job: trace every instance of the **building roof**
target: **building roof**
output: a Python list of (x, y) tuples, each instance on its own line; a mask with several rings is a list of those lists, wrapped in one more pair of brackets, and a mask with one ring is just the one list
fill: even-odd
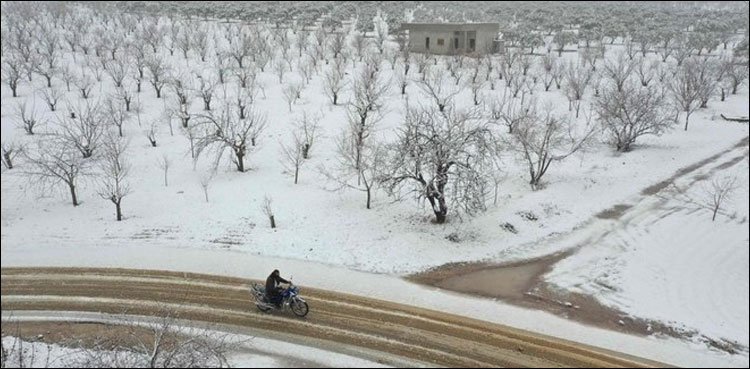
[(440, 29), (463, 30), (481, 29), (491, 31), (498, 32), (500, 27), (499, 23), (401, 23), (401, 29), (408, 30), (421, 30)]

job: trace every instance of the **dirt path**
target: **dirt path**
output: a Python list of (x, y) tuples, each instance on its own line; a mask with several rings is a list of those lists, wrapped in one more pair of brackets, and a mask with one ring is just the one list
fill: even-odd
[(309, 302), (311, 311), (306, 319), (298, 319), (286, 314), (263, 314), (250, 303), (248, 287), (252, 280), (187, 273), (127, 269), (63, 268), (2, 268), (2, 310), (88, 311), (153, 315), (166, 305), (178, 311), (181, 319), (251, 327), (364, 347), (433, 365), (458, 367), (517, 366), (547, 367), (574, 366), (578, 367), (665, 366), (660, 363), (473, 319), (368, 298), (313, 289), (302, 288), (302, 294)]

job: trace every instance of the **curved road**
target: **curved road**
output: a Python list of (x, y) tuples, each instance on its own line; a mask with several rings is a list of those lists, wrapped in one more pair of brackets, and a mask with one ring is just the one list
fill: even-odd
[(153, 315), (166, 306), (177, 311), (181, 319), (250, 327), (326, 340), (375, 350), (436, 366), (469, 367), (556, 367), (563, 366), (586, 367), (645, 367), (666, 366), (661, 363), (474, 319), (363, 297), (302, 287), (301, 294), (310, 304), (310, 314), (304, 319), (294, 318), (291, 313), (261, 313), (253, 306), (248, 288), (252, 280), (200, 274), (147, 270), (80, 268), (3, 268), (1, 282), (2, 310), (33, 310), (99, 312)]

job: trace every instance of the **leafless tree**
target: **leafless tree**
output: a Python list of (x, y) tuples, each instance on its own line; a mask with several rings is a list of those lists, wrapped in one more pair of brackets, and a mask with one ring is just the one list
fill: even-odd
[(157, 145), (157, 137), (158, 129), (157, 120), (152, 120), (148, 127), (150, 127), (148, 129), (144, 131), (145, 136), (146, 136), (150, 143), (152, 147), (156, 147)]
[(408, 107), (404, 124), (398, 131), (397, 140), (388, 147), (389, 155), (381, 180), (390, 194), (400, 196), (404, 191), (404, 187), (411, 188), (411, 192), (416, 192), (419, 198), (426, 198), (430, 203), (437, 223), (444, 223), (448, 216), (449, 196), (453, 205), (469, 215), (485, 209), (485, 194), (486, 180), (483, 174), (488, 163), (491, 134), (486, 122), (474, 111), (457, 111), (452, 108), (442, 111), (432, 108), (412, 108)]
[[(362, 148), (367, 138), (372, 132), (374, 126), (383, 116), (381, 109), (382, 100), (387, 92), (389, 85), (382, 77), (380, 72), (370, 64), (366, 64), (360, 70), (354, 81), (352, 89), (353, 95), (351, 100), (348, 105), (347, 115), (352, 134), (355, 136), (355, 148)], [(361, 154), (356, 154), (356, 168), (360, 168), (360, 164)]]
[(362, 61), (365, 52), (369, 44), (369, 39), (365, 38), (364, 34), (360, 32), (356, 32), (352, 38), (352, 46), (355, 51), (359, 61)]
[(298, 136), (301, 146), (302, 151), (301, 153), (303, 159), (309, 159), (314, 142), (316, 141), (319, 135), (319, 124), (322, 116), (318, 114), (313, 114), (303, 111), (301, 116), (294, 120), (294, 124), (298, 133), (296, 136)]
[[(621, 52), (616, 54), (614, 59), (610, 59), (606, 61), (601, 71), (603, 77), (607, 80), (612, 82), (616, 87), (618, 91), (622, 90), (624, 85), (636, 67), (637, 61), (627, 58), (624, 53)], [(569, 70), (576, 70), (573, 68), (569, 68)]]
[(737, 188), (736, 177), (732, 176), (726, 176), (728, 177), (718, 178), (713, 180), (710, 187), (706, 188), (706, 194), (708, 199), (707, 203), (712, 211), (712, 221), (715, 221), (717, 214), (732, 195), (732, 194)]
[(427, 96), (429, 99), (433, 100), (441, 112), (448, 106), (452, 104), (453, 100), (462, 90), (462, 86), (456, 86), (447, 82), (447, 75), (443, 69), (437, 68), (431, 68), (427, 74), (425, 79), (417, 82), (418, 85)]
[(217, 165), (224, 151), (229, 148), (234, 155), (232, 160), (240, 173), (245, 171), (244, 161), (247, 154), (251, 151), (258, 134), (265, 128), (266, 116), (251, 109), (247, 114), (246, 119), (239, 119), (237, 112), (227, 105), (217, 114), (211, 112), (196, 117), (203, 133), (196, 142), (196, 157), (208, 149), (215, 148)]
[(44, 125), (46, 121), (42, 118), (38, 117), (36, 113), (35, 105), (31, 105), (31, 109), (27, 109), (27, 101), (25, 100), (16, 106), (16, 114), (15, 114), (19, 121), (19, 126), (29, 135), (35, 135), (34, 129), (41, 125)]
[(266, 195), (261, 206), (261, 209), (265, 215), (269, 218), (271, 228), (276, 228), (275, 218), (274, 213), (272, 207), (272, 199), (270, 196)]
[(200, 179), (200, 184), (202, 189), (204, 193), (205, 200), (208, 204), (209, 201), (208, 190), (214, 178), (215, 178), (216, 172), (213, 168), (201, 174)]
[(302, 83), (290, 82), (282, 89), (283, 96), (288, 105), (289, 111), (292, 112), (292, 106), (301, 96), (301, 92), (303, 88)]
[(278, 76), (279, 84), (283, 84), (283, 77), (287, 69), (287, 62), (281, 57), (277, 57), (274, 61), (273, 66), (274, 70)]
[(99, 145), (105, 131), (103, 121), (104, 119), (101, 105), (98, 103), (87, 102), (69, 106), (71, 112), (71, 116), (60, 118), (59, 123), (61, 131), (58, 135), (72, 147), (75, 147), (81, 154), (83, 158), (87, 158), (92, 157)]
[(58, 103), (59, 103), (60, 99), (64, 96), (64, 92), (59, 89), (55, 87), (49, 88), (42, 88), (41, 93), (42, 97), (49, 107), (52, 112), (56, 111)]
[(298, 184), (299, 171), (305, 161), (303, 156), (304, 144), (299, 132), (293, 132), (291, 143), (287, 144), (281, 143), (282, 162), (288, 171), (294, 171), (294, 184)]
[(340, 55), (344, 49), (346, 45), (345, 41), (346, 39), (346, 34), (342, 30), (338, 30), (331, 33), (330, 49), (333, 54), (333, 59), (338, 59)]
[(497, 96), (489, 101), (488, 110), (490, 120), (495, 123), (500, 123), (506, 126), (508, 133), (513, 133), (516, 126), (522, 121), (527, 120), (535, 116), (535, 101), (532, 99), (523, 100), (514, 98), (506, 92), (501, 96)]
[(13, 169), (14, 165), (15, 158), (20, 154), (24, 152), (24, 147), (16, 142), (12, 141), (3, 141), (2, 144), (2, 158), (1, 156), (3, 166), (7, 169)]
[(11, 56), (3, 56), (2, 81), (8, 85), (11, 90), (13, 97), (17, 97), (17, 91), (18, 87), (23, 75), (23, 62), (19, 59), (15, 57)]
[(202, 62), (206, 62), (206, 57), (208, 54), (208, 33), (205, 26), (201, 27), (198, 27), (193, 34), (193, 44), (200, 57)]
[(129, 115), (122, 104), (121, 104), (113, 97), (108, 97), (104, 102), (104, 113), (103, 118), (105, 118), (108, 123), (116, 127), (117, 127), (119, 137), (123, 137), (123, 131), (122, 129), (124, 125), (129, 119)]
[(157, 165), (164, 173), (164, 186), (168, 188), (168, 173), (170, 166), (171, 168), (172, 161), (166, 153), (164, 153), (161, 157), (157, 158)]
[(60, 79), (62, 79), (66, 86), (67, 91), (70, 92), (71, 90), (71, 85), (75, 80), (76, 76), (73, 70), (70, 65), (66, 64), (60, 68)]
[(700, 74), (700, 68), (694, 61), (688, 60), (678, 69), (676, 74), (668, 81), (667, 86), (671, 94), (672, 99), (675, 105), (682, 111), (686, 113), (685, 124), (684, 130), (687, 131), (689, 122), (689, 116), (700, 107), (701, 90), (699, 74)]
[(218, 83), (212, 76), (208, 75), (196, 75), (199, 82), (196, 91), (199, 97), (203, 100), (204, 104), (204, 110), (208, 111), (212, 110), (210, 105), (213, 98), (214, 93)]
[(569, 107), (571, 108), (575, 105), (576, 113), (576, 118), (578, 118), (580, 107), (580, 103), (585, 91), (591, 80), (592, 74), (589, 69), (578, 66), (573, 66), (571, 63), (565, 70), (565, 75), (566, 81), (565, 88), (565, 92), (570, 104)]
[(89, 175), (91, 162), (76, 154), (76, 149), (67, 141), (53, 138), (37, 142), (36, 150), (25, 150), (24, 155), (28, 165), (23, 167), (23, 174), (30, 179), (29, 183), (36, 186), (45, 193), (59, 185), (65, 185), (71, 196), (73, 206), (79, 206), (77, 191), (79, 182), (82, 178)]
[(130, 166), (125, 156), (128, 144), (121, 138), (110, 135), (104, 140), (103, 147), (103, 151), (99, 165), (101, 171), (100, 182), (98, 193), (103, 199), (112, 201), (116, 208), (116, 217), (117, 221), (122, 221), (122, 216), (121, 203), (123, 198), (130, 193), (130, 187), (128, 181)]
[(164, 59), (157, 55), (152, 55), (146, 60), (145, 65), (148, 69), (150, 73), (150, 79), (149, 81), (153, 86), (157, 96), (157, 98), (161, 98), (161, 93), (164, 86), (166, 82), (166, 77), (168, 73), (168, 67), (165, 62)]
[(94, 86), (94, 82), (90, 76), (90, 75), (82, 71), (82, 73), (75, 78), (74, 84), (80, 93), (82, 98), (87, 99), (90, 97), (90, 93)]
[(346, 84), (345, 80), (344, 62), (341, 60), (336, 60), (331, 67), (325, 74), (324, 79), (324, 89), (333, 105), (337, 105), (340, 94)]
[(726, 77), (729, 81), (731, 86), (731, 93), (736, 94), (739, 87), (744, 83), (745, 83), (748, 77), (748, 67), (747, 63), (742, 63), (737, 60), (733, 60), (728, 63), (732, 64), (727, 67)]
[(132, 86), (126, 84), (116, 89), (115, 94), (119, 100), (120, 100), (124, 103), (126, 112), (130, 112), (131, 108), (131, 104), (133, 100), (134, 95), (133, 91)]
[(105, 70), (107, 74), (111, 77), (117, 88), (122, 87), (124, 80), (129, 73), (130, 62), (125, 57), (113, 60), (106, 62), (105, 66)]
[(656, 72), (660, 67), (659, 62), (655, 60), (648, 63), (645, 58), (639, 57), (635, 62), (635, 66), (634, 71), (638, 76), (642, 86), (646, 88), (656, 75), (658, 73)]
[(152, 368), (221, 368), (230, 367), (226, 357), (236, 344), (228, 334), (220, 333), (209, 326), (205, 328), (186, 328), (178, 325), (179, 314), (168, 308), (162, 308), (155, 318), (147, 321), (137, 321), (126, 315), (114, 315), (114, 323), (104, 323), (101, 332), (116, 329), (124, 332), (118, 335), (93, 333), (86, 345), (74, 346), (78, 354), (65, 361), (65, 367), (97, 368), (107, 367)]
[(645, 135), (659, 135), (671, 128), (674, 122), (669, 116), (668, 106), (662, 93), (656, 86), (644, 87), (625, 84), (620, 92), (614, 85), (606, 86), (600, 95), (594, 102), (594, 109), (602, 126), (609, 135), (617, 151), (624, 152), (629, 151), (638, 137)]
[(594, 134), (595, 129), (589, 120), (583, 128), (577, 130), (567, 117), (554, 115), (553, 109), (549, 105), (544, 107), (542, 112), (531, 116), (527, 119), (519, 121), (511, 137), (512, 147), (519, 153), (523, 161), (527, 165), (529, 173), (529, 183), (534, 190), (538, 189), (541, 183), (541, 179), (547, 171), (552, 163), (561, 161), (568, 157), (582, 148)]

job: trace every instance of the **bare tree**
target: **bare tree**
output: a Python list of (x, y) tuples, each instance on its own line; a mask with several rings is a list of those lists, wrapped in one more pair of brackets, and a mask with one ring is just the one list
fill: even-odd
[(227, 354), (231, 351), (236, 341), (231, 340), (228, 335), (211, 328), (186, 328), (178, 325), (179, 314), (168, 308), (161, 308), (154, 319), (146, 321), (137, 321), (126, 315), (114, 317), (115, 323), (104, 323), (101, 332), (114, 330), (114, 324), (123, 333), (115, 335), (92, 332), (92, 337), (84, 347), (83, 344), (75, 345), (77, 354), (64, 362), (66, 367), (98, 368), (104, 367), (128, 368), (169, 368), (173, 367), (190, 368), (221, 368), (228, 367)]
[(20, 154), (24, 152), (24, 147), (21, 145), (13, 141), (3, 141), (2, 144), (2, 158), (1, 156), (3, 166), (7, 169), (13, 169), (14, 165), (14, 161), (16, 157)]
[(79, 75), (78, 75), (74, 81), (74, 84), (80, 93), (82, 98), (87, 99), (90, 97), (90, 93), (94, 86), (94, 82), (88, 73), (83, 72)]
[(688, 60), (679, 68), (674, 76), (668, 81), (667, 86), (671, 94), (672, 99), (675, 105), (682, 111), (686, 113), (685, 124), (684, 130), (687, 131), (689, 122), (689, 116), (700, 107), (700, 97), (701, 95), (699, 77), (700, 72), (698, 66), (695, 62)]
[(168, 155), (165, 152), (161, 157), (157, 158), (157, 166), (164, 171), (164, 186), (168, 188), (168, 172), (172, 162)]
[(157, 96), (157, 98), (161, 98), (161, 92), (166, 82), (166, 77), (168, 72), (168, 68), (164, 60), (160, 56), (156, 55), (152, 55), (145, 61), (145, 65), (148, 69), (150, 73), (150, 79), (149, 81), (153, 86)]
[(669, 116), (668, 108), (664, 96), (656, 86), (647, 87), (635, 86), (627, 83), (619, 92), (614, 84), (604, 88), (599, 98), (594, 100), (594, 109), (603, 127), (608, 134), (617, 151), (624, 152), (629, 151), (632, 145), (638, 137), (645, 135), (659, 135), (671, 128), (674, 122)]
[(352, 46), (356, 52), (357, 58), (358, 56), (359, 61), (362, 61), (364, 54), (365, 50), (369, 47), (369, 40), (365, 37), (363, 33), (357, 32), (352, 38)]
[(416, 192), (419, 198), (425, 198), (429, 201), (437, 223), (445, 223), (448, 213), (449, 195), (454, 206), (469, 214), (484, 210), (485, 184), (484, 170), (488, 164), (491, 136), (490, 130), (476, 112), (470, 111), (465, 112), (448, 109), (441, 112), (436, 109), (412, 108), (407, 107), (407, 112), (404, 124), (398, 131), (396, 141), (388, 148), (389, 158), (381, 178), (387, 191), (393, 195), (401, 195), (406, 184), (413, 184), (411, 192)]
[(23, 173), (30, 179), (30, 183), (38, 187), (42, 192), (46, 192), (59, 185), (65, 185), (71, 196), (73, 206), (79, 206), (77, 194), (78, 185), (80, 180), (89, 174), (90, 161), (85, 160), (75, 153), (77, 149), (64, 140), (52, 139), (37, 142), (37, 150), (25, 150), (24, 155), (28, 164), (24, 166)]
[(204, 103), (204, 110), (209, 111), (211, 110), (211, 103), (215, 89), (219, 83), (214, 80), (212, 76), (208, 75), (196, 75), (199, 82), (199, 85), (196, 91), (199, 97), (201, 97)]
[(72, 147), (78, 149), (83, 158), (87, 158), (92, 157), (97, 148), (105, 131), (103, 123), (103, 115), (101, 107), (98, 103), (91, 103), (87, 101), (85, 103), (76, 105), (70, 106), (71, 116), (60, 119), (59, 124), (61, 131), (58, 135)]
[(23, 75), (23, 63), (20, 59), (10, 56), (6, 56), (3, 58), (2, 77), (2, 81), (8, 85), (11, 90), (13, 97), (17, 97), (17, 91), (18, 87)]
[(729, 81), (731, 86), (731, 93), (736, 94), (739, 87), (747, 80), (748, 76), (748, 67), (746, 62), (744, 64), (737, 60), (733, 60), (728, 62), (732, 64), (727, 67), (726, 77)]
[(130, 113), (131, 108), (131, 104), (133, 100), (134, 94), (131, 86), (127, 85), (124, 85), (116, 89), (115, 93), (117, 98), (121, 100), (125, 105), (125, 111)]
[(330, 45), (330, 49), (333, 54), (333, 59), (337, 59), (344, 49), (346, 45), (345, 43), (346, 35), (343, 31), (339, 30), (340, 31), (335, 31), (330, 34), (332, 35)]
[[(614, 59), (610, 59), (606, 61), (601, 71), (603, 77), (615, 84), (618, 91), (621, 91), (625, 83), (632, 73), (636, 66), (637, 62), (627, 58), (624, 53), (620, 52), (616, 54)], [(569, 71), (575, 69), (569, 67)]]
[(437, 68), (432, 68), (426, 74), (426, 78), (423, 80), (418, 82), (418, 85), (427, 96), (429, 99), (433, 100), (441, 112), (448, 106), (452, 104), (453, 100), (462, 90), (462, 86), (458, 86), (448, 83), (447, 79), (447, 75), (443, 69)]
[(126, 159), (125, 154), (128, 144), (121, 138), (110, 135), (103, 143), (103, 151), (99, 165), (101, 171), (100, 182), (98, 193), (103, 199), (109, 200), (115, 205), (117, 221), (122, 221), (122, 216), (121, 203), (123, 198), (130, 193), (130, 188), (128, 180), (130, 165)]
[(21, 128), (23, 128), (27, 135), (35, 135), (34, 129), (40, 125), (44, 125), (45, 121), (37, 116), (35, 109), (35, 105), (32, 105), (30, 111), (27, 107), (26, 100), (17, 105), (16, 106), (16, 117), (20, 120), (19, 124)]
[(105, 70), (107, 74), (111, 77), (116, 87), (119, 88), (123, 86), (123, 82), (129, 73), (130, 62), (126, 58), (122, 58), (113, 60), (105, 62)]
[(303, 143), (301, 138), (299, 132), (294, 132), (292, 135), (292, 142), (288, 144), (281, 143), (282, 162), (288, 171), (294, 171), (294, 184), (298, 184), (299, 171), (305, 161), (303, 155)]
[(45, 88), (41, 89), (41, 94), (44, 100), (49, 107), (52, 112), (56, 111), (58, 104), (60, 100), (64, 95), (63, 91), (55, 87)]
[(574, 125), (565, 117), (555, 115), (551, 106), (546, 106), (541, 114), (535, 114), (526, 119), (520, 121), (511, 137), (512, 146), (520, 155), (528, 168), (530, 178), (529, 183), (534, 191), (541, 185), (541, 179), (547, 171), (552, 163), (561, 161), (568, 157), (582, 148), (596, 131), (589, 121), (583, 128), (576, 131)]
[(734, 191), (738, 187), (736, 183), (736, 177), (732, 176), (725, 177), (713, 180), (710, 187), (706, 189), (706, 194), (708, 199), (707, 203), (712, 211), (712, 221), (715, 221), (717, 214), (732, 195)]
[(282, 89), (283, 96), (288, 105), (289, 111), (292, 112), (292, 104), (296, 102), (300, 98), (302, 89), (303, 88), (302, 83), (290, 82)]
[(148, 129), (144, 131), (145, 136), (146, 136), (150, 143), (152, 147), (156, 147), (157, 145), (157, 137), (158, 129), (157, 120), (152, 120), (148, 127), (150, 127)]
[(635, 62), (635, 72), (638, 76), (642, 86), (646, 88), (649, 84), (657, 74), (657, 69), (661, 68), (658, 61), (647, 62), (645, 58), (639, 57)]
[(516, 126), (522, 121), (527, 120), (533, 117), (535, 113), (533, 110), (536, 102), (532, 99), (523, 100), (514, 98), (506, 91), (503, 95), (490, 100), (488, 107), (489, 118), (495, 123), (501, 123), (507, 127), (508, 133), (513, 133)]
[(74, 82), (76, 77), (74, 72), (70, 65), (66, 64), (60, 68), (60, 79), (62, 79), (66, 86), (67, 91), (70, 92), (71, 90), (70, 84)]
[[(356, 137), (355, 149), (364, 147), (364, 142), (371, 133), (375, 124), (382, 118), (381, 104), (383, 98), (387, 92), (389, 85), (383, 80), (379, 71), (370, 64), (366, 64), (359, 72), (353, 84), (352, 90), (353, 96), (348, 106), (347, 115), (352, 134)], [(356, 168), (360, 168), (361, 153), (356, 155)]]
[(340, 94), (346, 83), (344, 80), (345, 76), (344, 67), (344, 62), (340, 60), (336, 60), (330, 69), (325, 73), (324, 80), (324, 89), (333, 105), (337, 105)]
[(238, 114), (227, 105), (218, 115), (211, 113), (197, 116), (198, 124), (202, 126), (203, 134), (196, 142), (196, 157), (208, 149), (215, 147), (217, 155), (215, 163), (218, 163), (224, 151), (229, 148), (234, 155), (233, 161), (240, 173), (245, 171), (244, 161), (247, 154), (251, 151), (258, 134), (265, 128), (266, 116), (253, 110), (248, 112), (246, 119), (239, 119)]
[(215, 178), (216, 172), (214, 169), (212, 169), (200, 175), (200, 184), (204, 194), (205, 200), (208, 204), (209, 201), (208, 190), (214, 178)]
[(103, 117), (108, 121), (108, 123), (116, 127), (117, 127), (119, 137), (123, 137), (123, 127), (125, 123), (129, 120), (129, 115), (124, 106), (117, 101), (114, 97), (109, 97), (105, 100), (104, 113)]
[(569, 108), (575, 106), (576, 112), (576, 118), (578, 118), (580, 107), (580, 103), (585, 91), (591, 80), (592, 74), (589, 69), (578, 66), (573, 66), (571, 63), (565, 70), (566, 83), (565, 86), (565, 92), (569, 101)]
[(272, 199), (270, 196), (266, 195), (261, 206), (261, 209), (265, 215), (269, 218), (271, 228), (276, 228), (276, 226), (274, 214), (272, 207)]
[(281, 57), (277, 57), (274, 61), (273, 66), (274, 70), (278, 76), (279, 84), (283, 84), (283, 77), (287, 69), (287, 62)]
[(322, 116), (318, 114), (311, 114), (306, 111), (303, 111), (301, 116), (297, 118), (294, 122), (295, 127), (298, 132), (296, 135), (299, 139), (300, 143), (302, 158), (305, 159), (309, 159), (313, 145), (319, 135), (319, 124)]

